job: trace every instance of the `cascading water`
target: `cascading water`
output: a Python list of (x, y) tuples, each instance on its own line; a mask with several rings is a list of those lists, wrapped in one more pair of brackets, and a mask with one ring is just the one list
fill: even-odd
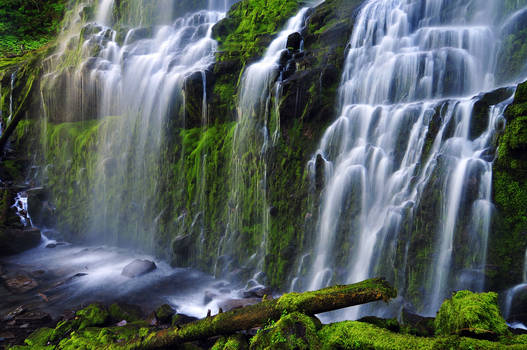
[[(203, 88), (202, 116), (201, 126), (206, 127), (207, 119), (205, 70), (214, 62), (217, 45), (211, 36), (212, 26), (225, 16), (225, 9), (232, 1), (208, 1), (209, 10), (197, 11), (167, 22), (166, 15), (172, 13), (172, 2), (162, 1), (155, 4), (139, 4), (140, 12), (157, 14), (149, 25), (147, 17), (138, 21), (143, 24), (123, 33), (127, 23), (117, 23), (114, 28), (109, 27), (113, 1), (99, 2), (95, 23), (82, 24), (82, 19), (73, 20), (64, 40), (71, 43), (60, 47), (58, 54), (51, 58), (43, 90), (45, 110), (49, 121), (90, 120), (97, 119), (103, 122), (97, 126), (97, 149), (94, 168), (80, 169), (77, 177), (80, 182), (87, 172), (94, 178), (92, 196), (86, 204), (89, 208), (88, 223), (92, 237), (104, 237), (105, 241), (115, 244), (121, 240), (143, 243), (143, 249), (151, 250), (156, 230), (156, 219), (165, 210), (154, 200), (161, 189), (160, 180), (171, 168), (163, 156), (163, 148), (170, 147), (170, 127), (186, 127), (186, 109), (185, 82), (196, 73), (201, 77)], [(64, 67), (65, 63), (80, 62), (72, 67)], [(126, 238), (121, 236), (124, 230)], [(145, 242), (147, 236), (151, 241)]]
[[(375, 275), (385, 276), (398, 287), (400, 294), (408, 298), (421, 313), (433, 314), (452, 290), (465, 288), (482, 291), (488, 234), (493, 206), (491, 202), (493, 145), (496, 132), (504, 124), (502, 114), (512, 93), (511, 89), (502, 91), (503, 96), (483, 115), (475, 115), (475, 105), (485, 97), (473, 95), (495, 88), (496, 55), (500, 42), (499, 32), (489, 22), (501, 4), (497, 1), (372, 0), (365, 3), (356, 21), (340, 89), (340, 115), (325, 133), (318, 151), (309, 164), (310, 172), (324, 168), (325, 182), (318, 222), (318, 235), (311, 258), (308, 276), (301, 276), (302, 283), (295, 279), (296, 288), (315, 289), (339, 282), (356, 282)], [(414, 261), (420, 259), (421, 266), (407, 266), (411, 252), (424, 251), (424, 256), (411, 257)], [(454, 242), (469, 244), (470, 251), (456, 250)], [(333, 253), (342, 249), (337, 247), (346, 247), (344, 257)], [(356, 307), (351, 316), (356, 318), (361, 312)], [(404, 295), (411, 289), (411, 295)]]
[[(288, 22), (285, 27), (271, 43), (262, 59), (248, 67), (243, 75), (239, 90), (239, 97), (237, 106), (238, 122), (234, 135), (232, 159), (233, 174), (229, 203), (233, 205), (233, 210), (230, 212), (226, 235), (220, 248), (221, 255), (231, 256), (245, 235), (253, 235), (259, 241), (255, 243), (256, 252), (246, 263), (257, 272), (253, 279), (258, 282), (258, 275), (263, 269), (264, 257), (266, 252), (267, 238), (269, 227), (269, 206), (266, 195), (267, 187), (267, 166), (266, 159), (270, 142), (275, 142), (279, 132), (279, 122), (280, 116), (275, 113), (272, 117), (271, 94), (276, 93), (275, 100), (280, 100), (279, 92), (281, 78), (279, 69), (281, 59), (287, 49), (288, 39), (291, 34), (300, 32), (305, 25), (306, 15), (310, 7), (304, 7), (292, 18)], [(244, 232), (243, 229), (255, 224), (258, 232)], [(274, 125), (273, 130), (269, 130), (270, 124)], [(255, 169), (254, 173), (247, 169)]]

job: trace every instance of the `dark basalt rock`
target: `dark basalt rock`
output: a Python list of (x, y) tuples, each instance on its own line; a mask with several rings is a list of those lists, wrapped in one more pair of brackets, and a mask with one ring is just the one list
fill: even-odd
[(420, 336), (433, 336), (435, 333), (434, 318), (428, 317), (424, 317), (410, 311), (410, 310), (403, 308), (402, 315), (402, 324), (409, 328), (409, 333)]
[(488, 125), (488, 118), (491, 106), (498, 104), (506, 100), (511, 97), (513, 93), (513, 89), (509, 88), (501, 88), (484, 94), (479, 97), (473, 108), (473, 116), (471, 124), (470, 137), (474, 139), (483, 133), (487, 129)]
[(143, 275), (153, 271), (157, 268), (156, 264), (154, 262), (147, 260), (141, 260), (137, 259), (132, 262), (123, 268), (121, 274), (126, 277), (135, 278)]
[(287, 40), (287, 42), (286, 46), (289, 50), (296, 51), (300, 50), (301, 44), (303, 39), (300, 33), (296, 32), (291, 34), (290, 34)]

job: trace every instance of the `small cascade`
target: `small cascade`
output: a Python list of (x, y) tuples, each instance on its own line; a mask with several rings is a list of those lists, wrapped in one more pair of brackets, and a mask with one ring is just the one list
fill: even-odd
[(14, 109), (13, 102), (13, 96), (16, 80), (17, 75), (17, 71), (16, 71), (11, 74), (10, 83), (10, 87), (9, 106), (9, 114), (7, 119), (6, 126), (9, 124), (13, 116), (13, 107)]
[[(244, 72), (239, 89), (237, 106), (238, 120), (234, 136), (231, 164), (233, 171), (232, 181), (230, 185), (229, 205), (232, 207), (230, 212), (226, 235), (223, 239), (220, 249), (222, 256), (236, 257), (248, 265), (249, 269), (257, 272), (253, 279), (257, 285), (261, 280), (258, 276), (263, 270), (264, 259), (266, 251), (269, 226), (269, 205), (267, 201), (267, 153), (271, 142), (275, 142), (279, 134), (279, 115), (276, 111), (276, 106), (271, 105), (271, 95), (275, 93), (275, 100), (279, 100), (281, 73), (279, 69), (288, 51), (287, 46), (290, 35), (301, 31), (305, 24), (306, 17), (309, 7), (304, 7), (292, 18), (288, 21), (285, 27), (271, 43), (262, 59), (248, 67)], [(245, 250), (240, 253), (240, 248), (247, 248), (255, 253), (247, 259)], [(250, 226), (257, 227), (250, 232), (245, 229)], [(228, 270), (229, 266), (223, 266), (220, 268)], [(269, 131), (270, 123), (275, 128)], [(251, 242), (251, 246), (247, 247), (246, 241)]]
[[(325, 186), (321, 198), (316, 239), (307, 275), (295, 277), (295, 288), (312, 290), (336, 283), (352, 283), (374, 276), (384, 276), (397, 286), (401, 296), (419, 312), (433, 315), (452, 290), (461, 289), (483, 290), (488, 236), (492, 210), (492, 164), (495, 153), (494, 141), (496, 134), (504, 125), (503, 110), (512, 100), (513, 88), (481, 94), (496, 88), (495, 77), (496, 57), (488, 52), (496, 52), (501, 41), (493, 26), (488, 24), (497, 2), (476, 1), (469, 6), (465, 1), (378, 0), (366, 2), (356, 20), (340, 88), (340, 116), (325, 132), (318, 150), (308, 165), (313, 180), (323, 171)], [(476, 112), (478, 106), (494, 95), (499, 95), (483, 114)], [(391, 310), (375, 309), (376, 313), (386, 316), (398, 313), (396, 302)], [(347, 317), (358, 318), (364, 310), (355, 307)], [(342, 254), (334, 254), (340, 247), (350, 247)], [(470, 246), (470, 252), (457, 247)], [(421, 250), (426, 256), (416, 256)]]
[(33, 222), (32, 224), (31, 218), (28, 211), (28, 196), (27, 192), (19, 192), (15, 198), (15, 202), (12, 207), (16, 209), (16, 213), (24, 227), (33, 227)]

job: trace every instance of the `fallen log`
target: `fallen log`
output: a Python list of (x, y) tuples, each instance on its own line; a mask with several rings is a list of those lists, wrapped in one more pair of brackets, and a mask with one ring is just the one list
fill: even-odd
[(350, 285), (335, 286), (312, 292), (286, 294), (277, 299), (264, 300), (260, 303), (233, 310), (187, 324), (180, 328), (176, 327), (152, 333), (143, 338), (124, 344), (112, 344), (107, 349), (135, 349), (139, 350), (167, 348), (179, 344), (237, 332), (264, 325), (269, 322), (278, 320), (284, 313), (299, 312), (309, 315), (313, 315), (356, 305), (382, 300), (387, 302), (398, 294), (384, 279), (377, 278)]

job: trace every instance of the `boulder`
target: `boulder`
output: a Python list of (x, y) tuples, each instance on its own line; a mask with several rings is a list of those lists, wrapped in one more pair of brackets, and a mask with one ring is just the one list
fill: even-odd
[(157, 268), (156, 264), (153, 262), (148, 260), (144, 260), (136, 259), (129, 264), (124, 267), (121, 273), (122, 275), (127, 277), (134, 278), (138, 277), (153, 271)]

